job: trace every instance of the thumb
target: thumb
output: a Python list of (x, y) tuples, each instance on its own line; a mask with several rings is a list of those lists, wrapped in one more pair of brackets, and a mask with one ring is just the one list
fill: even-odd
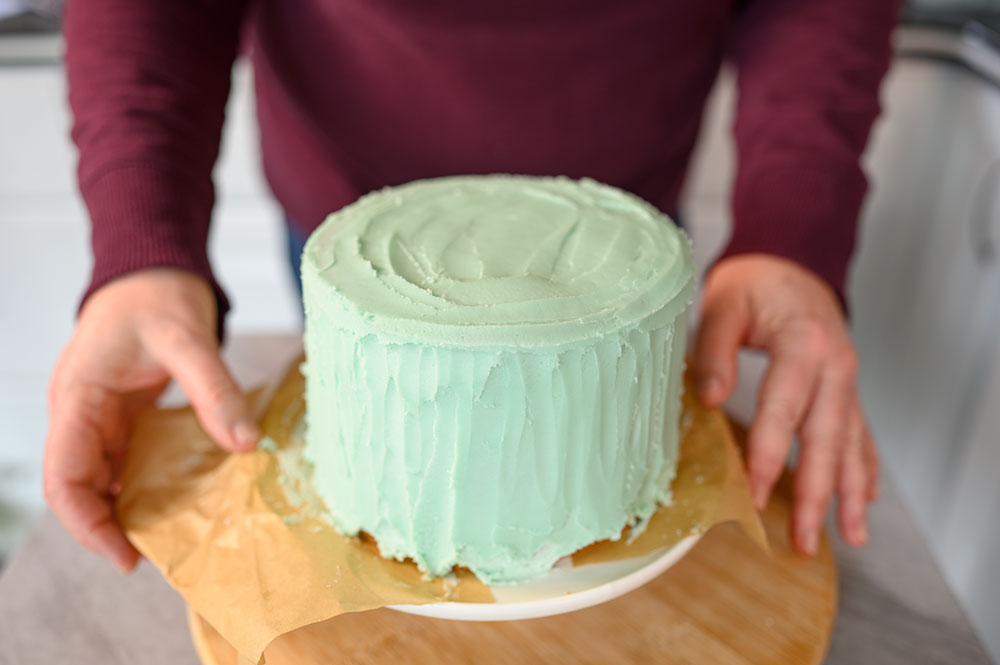
[(694, 356), (694, 370), (698, 395), (702, 402), (710, 406), (718, 406), (728, 398), (734, 387), (737, 375), (737, 354), (746, 332), (748, 319), (745, 308), (737, 300), (706, 292), (703, 304), (701, 320), (696, 337)]
[(214, 337), (204, 336), (185, 330), (160, 332), (151, 336), (149, 346), (151, 354), (177, 382), (190, 401), (202, 426), (212, 439), (227, 451), (241, 452), (253, 449), (259, 438), (259, 429), (252, 416), (248, 402), (222, 362)]

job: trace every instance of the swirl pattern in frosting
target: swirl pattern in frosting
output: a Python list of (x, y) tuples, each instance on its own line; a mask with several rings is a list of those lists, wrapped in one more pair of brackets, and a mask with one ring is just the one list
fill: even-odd
[(592, 337), (631, 324), (674, 302), (669, 315), (685, 305), (685, 292), (690, 290), (693, 272), (686, 237), (661, 213), (639, 198), (595, 181), (494, 175), (458, 177), (421, 181), (371, 194), (331, 216), (306, 243), (304, 279), (318, 278), (332, 287), (341, 309), (358, 314), (354, 324), (392, 334), (447, 343), (537, 345), (559, 344)]

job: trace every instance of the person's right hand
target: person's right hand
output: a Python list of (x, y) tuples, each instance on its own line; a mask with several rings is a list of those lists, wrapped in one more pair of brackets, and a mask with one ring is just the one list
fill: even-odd
[(135, 414), (153, 404), (171, 378), (176, 380), (191, 402), (205, 431), (223, 448), (237, 452), (254, 448), (259, 432), (245, 399), (220, 359), (216, 334), (217, 304), (209, 284), (194, 274), (176, 269), (158, 268), (139, 271), (110, 282), (93, 293), (81, 310), (74, 334), (56, 364), (49, 388), (49, 425), (44, 458), (44, 494), (52, 509), (71, 535), (87, 548), (109, 558), (125, 573), (135, 567), (140, 555), (123, 534), (116, 521), (114, 507), (119, 472)]

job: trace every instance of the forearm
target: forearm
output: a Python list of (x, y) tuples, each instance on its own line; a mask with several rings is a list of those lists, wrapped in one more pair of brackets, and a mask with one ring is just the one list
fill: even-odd
[(64, 23), (69, 100), (74, 114), (73, 138), (79, 148), (79, 186), (91, 218), (94, 267), (87, 295), (112, 279), (142, 268), (158, 266), (178, 267), (202, 276), (215, 287), (223, 310), (226, 302), (214, 279), (207, 259), (206, 242), (214, 194), (210, 174), (217, 155), (232, 62), (236, 54), (243, 2), (198, 3), (189, 0), (165, 2), (146, 0), (69, 0)]
[(890, 36), (898, 10), (899, 0), (754, 0), (736, 24), (731, 52), (739, 74), (739, 99), (735, 131), (739, 160), (733, 196), (734, 232), (724, 256), (757, 252), (774, 254), (794, 261), (818, 274), (842, 299), (846, 270), (853, 249), (857, 219), (867, 185), (859, 161), (878, 111), (878, 88), (890, 61)]

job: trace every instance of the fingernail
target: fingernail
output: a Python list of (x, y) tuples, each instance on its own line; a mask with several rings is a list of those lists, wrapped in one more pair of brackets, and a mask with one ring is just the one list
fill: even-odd
[(855, 533), (855, 544), (860, 546), (867, 544), (869, 537), (869, 533), (866, 524), (862, 524), (856, 528)]
[(240, 447), (248, 449), (254, 447), (257, 443), (259, 439), (259, 431), (256, 424), (246, 419), (241, 419), (234, 424), (232, 428), (233, 438)]
[(762, 483), (753, 483), (751, 491), (753, 502), (757, 510), (762, 510), (766, 507), (768, 500), (768, 488)]
[(698, 388), (700, 395), (703, 399), (710, 400), (714, 399), (721, 388), (721, 381), (715, 374), (707, 374), (699, 377), (698, 384)]
[(806, 531), (801, 538), (801, 547), (808, 555), (815, 555), (818, 548), (818, 532), (814, 531)]

